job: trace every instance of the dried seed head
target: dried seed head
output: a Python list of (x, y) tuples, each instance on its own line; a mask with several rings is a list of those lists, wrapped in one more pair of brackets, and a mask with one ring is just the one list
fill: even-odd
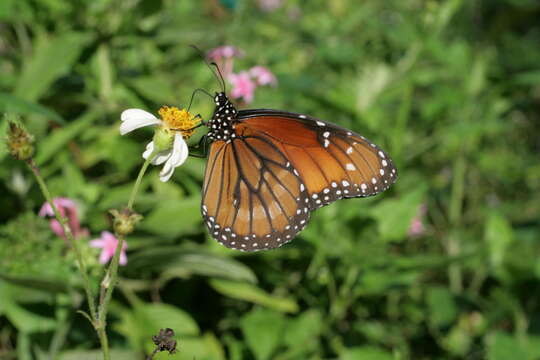
[(26, 160), (30, 159), (34, 152), (34, 148), (33, 144), (34, 140), (32, 135), (27, 132), (22, 125), (17, 122), (10, 121), (7, 131), (7, 144), (10, 154), (19, 160)]

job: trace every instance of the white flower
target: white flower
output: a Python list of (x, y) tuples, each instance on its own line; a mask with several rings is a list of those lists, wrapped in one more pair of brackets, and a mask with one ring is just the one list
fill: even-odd
[(122, 112), (121, 117), (120, 134), (124, 135), (136, 129), (147, 126), (154, 125), (159, 125), (152, 141), (147, 145), (142, 157), (147, 159), (156, 151), (151, 161), (152, 165), (164, 165), (159, 175), (162, 182), (168, 181), (174, 172), (175, 168), (183, 164), (188, 156), (189, 150), (182, 134), (184, 132), (189, 136), (194, 123), (190, 115), (187, 111), (178, 109), (173, 107), (162, 107), (159, 112), (163, 119), (159, 119), (150, 113), (140, 109), (129, 109)]

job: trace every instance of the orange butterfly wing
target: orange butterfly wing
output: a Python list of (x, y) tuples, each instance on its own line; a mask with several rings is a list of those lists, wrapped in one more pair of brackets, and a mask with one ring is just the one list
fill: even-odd
[(374, 195), (387, 189), (397, 178), (397, 171), (392, 161), (384, 151), (366, 138), (347, 129), (303, 115), (271, 110), (247, 110), (238, 112), (240, 123), (236, 126), (238, 135), (257, 135), (269, 139), (290, 161), (305, 185), (310, 197), (310, 208), (314, 209), (342, 198), (363, 197)]
[(214, 238), (227, 247), (247, 251), (254, 251), (275, 248), (289, 241), (306, 226), (309, 219), (309, 201), (306, 189), (296, 171), (280, 150), (270, 141), (263, 137), (246, 135), (226, 142), (219, 140), (212, 143), (206, 168), (202, 199), (202, 213), (207, 227)]
[(374, 195), (385, 190), (397, 180), (397, 170), (386, 153), (366, 138), (336, 125), (303, 115), (271, 110), (259, 109), (240, 111), (234, 120), (217, 117), (218, 126), (230, 126), (231, 136), (225, 141), (219, 138), (212, 143), (205, 173), (202, 203), (202, 213), (207, 227), (214, 238), (227, 247), (247, 251), (263, 250), (278, 247), (289, 241), (308, 224), (310, 211), (342, 198), (363, 197)]

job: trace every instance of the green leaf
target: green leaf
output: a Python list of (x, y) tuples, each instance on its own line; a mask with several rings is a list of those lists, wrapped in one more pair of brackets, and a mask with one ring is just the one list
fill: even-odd
[(199, 335), (200, 330), (197, 324), (188, 313), (178, 308), (168, 304), (154, 303), (149, 304), (141, 304), (136, 306), (135, 310), (137, 319), (148, 324), (148, 333), (151, 333), (150, 328), (154, 325), (153, 332), (155, 332), (161, 328), (172, 328), (178, 335)]
[(232, 259), (202, 253), (182, 254), (169, 266), (165, 270), (161, 275), (161, 280), (165, 281), (177, 277), (186, 278), (197, 275), (240, 281), (244, 281), (256, 284), (257, 280), (255, 274), (246, 266)]
[(31, 288), (37, 290), (43, 290), (48, 292), (59, 293), (63, 293), (67, 292), (69, 288), (65, 281), (61, 282), (60, 280), (35, 277), (13, 276), (5, 274), (0, 273), (0, 279), (4, 280), (10, 283), (17, 285)]
[(451, 293), (447, 288), (441, 287), (433, 287), (428, 289), (426, 301), (430, 312), (430, 321), (434, 326), (441, 327), (447, 326), (454, 322), (457, 316), (458, 310), (457, 306)]
[(339, 358), (341, 360), (393, 360), (394, 358), (392, 354), (378, 347), (372, 346), (361, 346), (359, 347), (355, 347), (349, 348), (344, 351)]
[(115, 329), (129, 339), (133, 347), (140, 349), (144, 349), (149, 340), (158, 333), (161, 328), (172, 328), (178, 336), (192, 336), (199, 335), (200, 331), (197, 324), (188, 313), (178, 308), (168, 304), (156, 303), (145, 303), (138, 301), (132, 310), (127, 309), (120, 311), (121, 322), (116, 325)]
[(5, 315), (16, 328), (21, 332), (30, 334), (30, 333), (50, 331), (55, 329), (56, 325), (56, 321), (53, 319), (45, 317), (29, 311), (13, 302), (8, 302), (4, 304), (4, 309)]
[(513, 336), (503, 332), (497, 332), (487, 337), (487, 360), (506, 360), (510, 359), (515, 360), (530, 360), (525, 349)]
[(36, 103), (25, 100), (19, 97), (4, 93), (0, 93), (0, 112), (10, 113), (14, 113), (20, 115), (24, 115), (35, 114), (44, 116), (58, 124), (63, 125), (67, 122), (59, 115), (55, 112), (43, 106)]
[(94, 122), (98, 115), (97, 111), (89, 111), (82, 116), (75, 120), (65, 127), (54, 130), (50, 135), (41, 141), (40, 141), (36, 158), (36, 162), (40, 165), (44, 163), (54, 156), (70, 141), (91, 125)]
[(285, 343), (291, 347), (306, 348), (310, 344), (315, 344), (318, 342), (318, 338), (323, 328), (323, 321), (321, 313), (317, 310), (308, 310), (304, 312), (297, 317), (288, 321), (285, 331)]
[(15, 96), (31, 101), (34, 101), (41, 97), (49, 88), (53, 81), (70, 71), (83, 49), (92, 37), (88, 34), (72, 32), (67, 32), (63, 34), (52, 36), (49, 38), (43, 35), (38, 36), (34, 50), (33, 55), (24, 63), (22, 72), (14, 92)]
[[(102, 350), (72, 350), (63, 352), (59, 356), (59, 360), (96, 360), (102, 358)], [(111, 359), (118, 360), (130, 360), (137, 359), (141, 355), (134, 351), (130, 350), (110, 349), (110, 355)]]
[(214, 279), (210, 281), (211, 286), (217, 291), (224, 295), (237, 299), (254, 303), (282, 312), (294, 313), (298, 311), (298, 306), (294, 299), (275, 296), (268, 294), (263, 290), (249, 283)]
[(419, 272), (410, 270), (406, 271), (397, 271), (388, 269), (390, 270), (368, 270), (363, 275), (357, 287), (362, 294), (385, 294), (389, 289), (398, 287), (409, 286), (418, 281), (420, 274)]
[(269, 359), (282, 340), (284, 324), (285, 324), (283, 315), (274, 311), (263, 309), (255, 309), (243, 317), (240, 323), (245, 338), (248, 346), (255, 355), (256, 359), (261, 360)]
[(129, 268), (131, 271), (152, 270), (157, 270), (162, 272), (160, 280), (164, 282), (174, 277), (187, 278), (196, 275), (223, 278), (232, 280), (245, 281), (253, 283), (257, 282), (256, 276), (250, 268), (239, 262), (231, 258), (216, 255), (203, 251), (193, 250), (175, 246), (161, 246), (159, 247), (151, 247), (140, 250), (130, 258)]
[[(224, 351), (217, 339), (211, 334), (206, 334), (202, 337), (194, 337), (176, 336), (177, 344), (177, 351), (173, 355), (165, 351), (157, 354), (153, 357), (153, 360), (221, 360), (225, 359)], [(146, 347), (146, 352), (149, 353), (155, 349), (155, 345), (150, 342), (149, 341)]]
[(150, 76), (148, 77), (141, 77), (128, 81), (132, 86), (145, 97), (159, 104), (174, 104), (177, 100), (177, 93), (174, 89), (169, 76), (168, 78), (157, 76)]
[(192, 197), (194, 198), (186, 198), (176, 202), (164, 201), (159, 204), (144, 220), (139, 227), (142, 229), (157, 234), (170, 237), (176, 237), (180, 235), (193, 232), (199, 229), (199, 225), (201, 221), (200, 210), (200, 198)]
[(18, 359), (21, 360), (32, 360), (31, 347), (31, 340), (29, 334), (24, 332), (25, 331), (20, 331), (17, 336), (17, 351)]
[(503, 216), (497, 213), (493, 212), (489, 216), (485, 226), (485, 238), (489, 248), (490, 260), (491, 264), (496, 267), (500, 266), (503, 262), (508, 248), (511, 244), (513, 240), (513, 234), (511, 225)]
[(416, 216), (419, 207), (423, 200), (426, 189), (421, 185), (415, 190), (407, 193), (395, 199), (385, 199), (385, 201), (379, 203), (371, 209), (371, 214), (376, 218), (378, 229), (383, 239), (389, 241), (403, 240), (406, 235), (412, 219)]

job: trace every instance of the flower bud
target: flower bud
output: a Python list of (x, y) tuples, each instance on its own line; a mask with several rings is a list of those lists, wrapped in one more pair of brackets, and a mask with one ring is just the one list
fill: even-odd
[(30, 159), (34, 152), (33, 141), (34, 141), (33, 136), (28, 133), (21, 125), (14, 121), (10, 121), (7, 132), (7, 145), (8, 149), (12, 156), (19, 160), (26, 160)]
[(143, 219), (142, 215), (136, 213), (128, 209), (124, 209), (121, 211), (114, 209), (109, 211), (114, 218), (113, 222), (113, 226), (115, 233), (119, 236), (124, 236), (129, 234), (133, 232), (135, 228), (135, 225)]
[(155, 150), (156, 152), (160, 152), (168, 150), (172, 148), (174, 137), (174, 132), (169, 130), (168, 128), (162, 127), (158, 127), (156, 130), (153, 138)]

